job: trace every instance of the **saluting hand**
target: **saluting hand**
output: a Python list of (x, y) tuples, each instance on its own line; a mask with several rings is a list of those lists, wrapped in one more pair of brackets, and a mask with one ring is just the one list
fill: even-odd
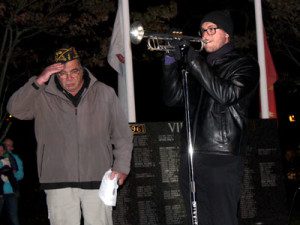
[(36, 81), (39, 85), (43, 85), (44, 84), (49, 80), (52, 75), (57, 73), (64, 69), (64, 64), (60, 63), (56, 63), (51, 65), (50, 65), (43, 70), (41, 74), (37, 77)]

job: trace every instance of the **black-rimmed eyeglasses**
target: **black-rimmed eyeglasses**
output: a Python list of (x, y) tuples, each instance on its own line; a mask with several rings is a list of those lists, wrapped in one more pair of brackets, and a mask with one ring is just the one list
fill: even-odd
[(69, 76), (73, 78), (78, 75), (79, 75), (80, 71), (81, 73), (82, 68), (76, 68), (74, 69), (73, 69), (68, 73), (64, 71), (62, 71), (57, 74), (59, 78), (65, 79)]
[(221, 29), (217, 27), (210, 27), (206, 29), (202, 29), (198, 32), (199, 36), (203, 36), (206, 31), (208, 35), (214, 35), (215, 34), (217, 29)]

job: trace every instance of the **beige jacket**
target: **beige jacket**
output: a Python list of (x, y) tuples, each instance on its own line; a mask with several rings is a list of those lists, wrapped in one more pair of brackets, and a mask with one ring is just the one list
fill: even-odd
[(90, 182), (99, 184), (101, 179), (106, 171), (112, 167), (113, 170), (127, 174), (129, 173), (133, 145), (132, 142), (132, 133), (117, 96), (112, 88), (99, 81), (88, 71), (91, 80), (89, 86), (85, 91), (78, 106), (76, 108), (67, 97), (62, 92), (57, 89), (53, 75), (50, 79), (48, 85), (40, 86), (35, 82), (36, 77), (32, 77), (27, 83), (13, 94), (10, 98), (7, 107), (8, 112), (15, 117), (22, 120), (29, 120), (34, 119), (36, 140), (37, 140), (37, 164), (40, 183), (44, 184), (45, 188), (56, 188), (68, 186), (73, 186), (79, 183), (88, 183)]

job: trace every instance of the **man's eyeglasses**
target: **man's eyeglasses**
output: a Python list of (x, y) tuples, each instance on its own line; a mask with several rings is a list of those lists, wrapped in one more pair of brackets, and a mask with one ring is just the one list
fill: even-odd
[(76, 68), (74, 69), (72, 69), (69, 73), (62, 71), (58, 73), (58, 77), (64, 79), (66, 79), (68, 75), (73, 78), (78, 75), (79, 75), (79, 74), (81, 70), (82, 69)]
[(203, 36), (206, 31), (208, 35), (214, 35), (215, 34), (217, 29), (221, 29), (217, 27), (210, 27), (206, 29), (202, 29), (198, 32), (199, 36)]

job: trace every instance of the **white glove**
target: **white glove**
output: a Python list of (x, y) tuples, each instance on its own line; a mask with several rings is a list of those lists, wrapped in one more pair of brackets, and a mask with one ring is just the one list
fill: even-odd
[(3, 166), (7, 166), (11, 167), (11, 165), (9, 159), (10, 158), (3, 158), (5, 159), (1, 159), (1, 161), (3, 165)]
[(8, 182), (9, 181), (7, 176), (6, 176), (2, 174), (1, 177), (2, 181), (4, 182)]

